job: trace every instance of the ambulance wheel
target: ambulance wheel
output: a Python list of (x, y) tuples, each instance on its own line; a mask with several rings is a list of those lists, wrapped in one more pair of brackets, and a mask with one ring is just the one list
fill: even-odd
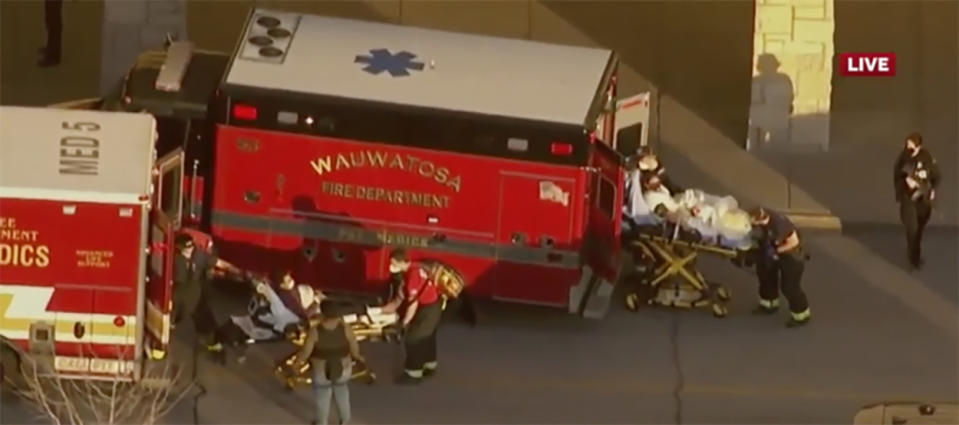
[(716, 290), (716, 298), (723, 302), (727, 302), (731, 300), (731, 294), (728, 288), (724, 286), (719, 286)]
[(726, 317), (728, 313), (728, 309), (723, 304), (714, 303), (711, 307), (713, 316), (718, 318), (722, 318)]

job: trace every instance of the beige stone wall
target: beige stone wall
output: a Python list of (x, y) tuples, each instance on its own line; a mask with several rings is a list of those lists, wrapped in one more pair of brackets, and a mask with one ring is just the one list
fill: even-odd
[[(834, 25), (833, 0), (756, 0), (754, 44), (754, 69), (753, 100), (750, 115), (753, 122), (749, 136), (756, 144), (803, 144), (828, 149), (830, 101), (831, 92)], [(772, 58), (779, 62), (780, 79), (758, 70), (763, 62)], [(783, 102), (793, 108), (782, 109)], [(762, 96), (774, 91), (776, 95)]]

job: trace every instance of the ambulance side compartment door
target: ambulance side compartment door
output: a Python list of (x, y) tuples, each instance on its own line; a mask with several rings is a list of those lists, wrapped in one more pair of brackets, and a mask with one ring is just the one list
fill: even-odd
[(184, 153), (179, 147), (162, 158), (157, 163), (157, 172), (154, 178), (154, 190), (148, 234), (149, 238), (149, 263), (147, 277), (146, 326), (150, 341), (147, 346), (147, 354), (154, 359), (164, 358), (170, 338), (173, 286), (173, 265), (175, 256), (174, 237), (182, 222), (183, 206), (183, 193)]
[(650, 92), (645, 92), (618, 100), (616, 104), (615, 129), (613, 145), (620, 154), (627, 157), (635, 155), (640, 147), (648, 145), (648, 137), (650, 113)]
[(591, 157), (589, 188), (588, 223), (586, 231), (585, 251), (586, 265), (591, 268), (595, 276), (586, 297), (582, 312), (583, 316), (589, 318), (602, 318), (608, 309), (613, 288), (619, 276), (620, 262), (621, 206), (623, 201), (624, 175), (622, 156), (603, 143), (595, 143)]

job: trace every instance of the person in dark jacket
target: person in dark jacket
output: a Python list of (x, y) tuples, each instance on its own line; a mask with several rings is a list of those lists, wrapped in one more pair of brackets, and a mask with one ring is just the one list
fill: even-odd
[(351, 378), (353, 361), (364, 363), (355, 334), (342, 318), (345, 312), (344, 307), (330, 300), (323, 300), (320, 305), (320, 316), (317, 324), (309, 329), (306, 341), (296, 356), (294, 370), (307, 361), (312, 361), (312, 384), (315, 391), (316, 417), (312, 424), (328, 424), (333, 401), (335, 403), (340, 425), (347, 423), (351, 417), (351, 409), (348, 384)]
[(785, 326), (792, 328), (803, 326), (811, 320), (811, 312), (807, 297), (801, 286), (801, 282), (804, 271), (806, 257), (803, 251), (800, 236), (795, 226), (784, 214), (760, 207), (750, 210), (751, 224), (761, 232), (759, 240), (760, 251), (756, 264), (757, 276), (759, 280), (759, 304), (753, 313), (759, 315), (775, 314), (778, 310), (780, 291), (787, 300), (791, 314)]
[(921, 246), (924, 229), (930, 218), (936, 193), (941, 177), (937, 162), (930, 152), (923, 145), (922, 138), (919, 133), (913, 133), (906, 137), (903, 151), (898, 156), (893, 169), (893, 180), (896, 199), (900, 206), (900, 219), (906, 230), (907, 250), (907, 258), (910, 264), (915, 269), (922, 268)]
[(59, 65), (61, 57), (62, 31), (62, 12), (63, 0), (44, 0), (44, 7), (45, 25), (47, 34), (45, 46), (40, 48), (41, 58), (37, 65), (43, 67), (49, 67)]
[(174, 238), (177, 251), (174, 257), (173, 274), (174, 287), (173, 298), (173, 321), (174, 325), (178, 324), (188, 317), (192, 317), (197, 335), (204, 343), (209, 351), (216, 352), (223, 352), (223, 345), (216, 340), (215, 333), (218, 327), (217, 321), (209, 302), (210, 279), (213, 273), (213, 269), (219, 267), (234, 273), (240, 273), (239, 269), (227, 262), (218, 258), (213, 252), (196, 248), (193, 238), (189, 234), (181, 233)]

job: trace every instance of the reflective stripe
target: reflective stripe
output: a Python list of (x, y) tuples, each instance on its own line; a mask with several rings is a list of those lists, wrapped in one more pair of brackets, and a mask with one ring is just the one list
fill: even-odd
[(797, 313), (793, 312), (792, 314), (792, 318), (797, 321), (803, 321), (809, 319), (811, 316), (811, 311), (808, 307), (807, 309), (801, 312)]
[[(284, 234), (334, 242), (347, 242), (357, 244), (376, 246), (384, 246), (380, 231), (351, 225), (317, 221), (308, 221), (280, 218), (275, 218), (220, 211), (213, 211), (212, 216), (212, 225), (277, 234)], [(469, 241), (448, 237), (441, 241), (429, 239), (427, 250), (437, 251), (525, 264), (530, 264), (567, 269), (577, 269), (581, 266), (579, 252), (566, 250), (551, 250), (542, 248)]]
[(422, 378), (424, 373), (423, 370), (408, 370), (408, 369), (404, 371), (407, 376), (414, 378), (418, 378), (416, 379)]
[(779, 299), (770, 300), (760, 299), (759, 304), (761, 307), (770, 309), (773, 308), (778, 308), (779, 306)]
[(426, 362), (424, 365), (424, 369), (429, 370), (436, 370), (438, 367), (438, 362), (434, 361), (432, 362)]

